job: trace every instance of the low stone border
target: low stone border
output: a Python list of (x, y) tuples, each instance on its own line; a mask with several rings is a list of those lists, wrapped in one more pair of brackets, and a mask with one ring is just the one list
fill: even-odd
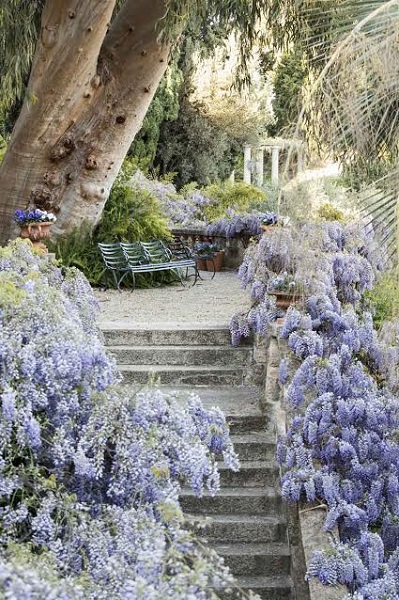
[[(286, 505), (289, 518), (290, 544), (292, 549), (293, 569), (292, 576), (297, 600), (341, 600), (349, 592), (344, 585), (326, 586), (313, 576), (305, 582), (305, 574), (308, 568), (312, 554), (316, 550), (329, 549), (331, 536), (338, 540), (338, 531), (326, 533), (323, 528), (325, 517), (326, 507), (320, 506), (312, 506)], [(270, 333), (266, 340), (263, 338), (255, 339), (255, 355), (258, 361), (266, 366), (265, 384), (262, 409), (270, 415), (276, 426), (276, 436), (286, 434), (289, 412), (286, 407), (284, 390), (279, 382), (279, 366), (281, 360), (288, 350), (286, 342), (278, 336), (282, 325), (276, 322), (269, 326)]]
[[(314, 551), (329, 547), (329, 540), (331, 537), (323, 530), (323, 526), (325, 518), (326, 508), (321, 506), (299, 509), (299, 521), (301, 534), (301, 538), (305, 556), (306, 567), (308, 568), (311, 557)], [(308, 581), (310, 600), (341, 600), (348, 592), (347, 588), (343, 585), (329, 586), (325, 586), (316, 577), (311, 577)], [(333, 537), (338, 538), (337, 531)]]

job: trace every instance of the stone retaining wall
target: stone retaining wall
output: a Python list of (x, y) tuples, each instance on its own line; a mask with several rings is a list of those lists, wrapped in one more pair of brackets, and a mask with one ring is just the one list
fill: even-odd
[(215, 244), (221, 249), (225, 249), (224, 262), (224, 267), (228, 269), (237, 269), (242, 263), (245, 250), (246, 239), (236, 238), (227, 238), (224, 236), (217, 236), (205, 235), (204, 229), (176, 229), (172, 229), (172, 233), (183, 238), (188, 246), (192, 248), (197, 241), (204, 241), (205, 239)]
[[(338, 540), (338, 532), (327, 533), (323, 529), (326, 508), (322, 506), (312, 506), (308, 505), (287, 505), (289, 520), (289, 538), (292, 556), (292, 574), (296, 600), (341, 600), (347, 593), (347, 589), (344, 585), (332, 586), (323, 586), (318, 579), (312, 577), (309, 581), (305, 581), (306, 570), (314, 551), (329, 547), (329, 541), (333, 535)], [(289, 411), (285, 401), (285, 389), (279, 382), (279, 365), (282, 358), (289, 352), (286, 341), (281, 339), (278, 335), (282, 325), (277, 322), (269, 326), (269, 334), (267, 338), (259, 338), (255, 340), (255, 355), (258, 361), (265, 365), (266, 369), (263, 399), (263, 410), (270, 415), (276, 427), (276, 436), (285, 435), (290, 417)]]

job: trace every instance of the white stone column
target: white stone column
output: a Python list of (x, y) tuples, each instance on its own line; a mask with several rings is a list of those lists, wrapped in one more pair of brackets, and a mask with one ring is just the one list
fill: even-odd
[(244, 164), (243, 175), (243, 179), (245, 183), (251, 183), (251, 146), (245, 144), (244, 149)]
[(263, 185), (264, 173), (264, 148), (262, 147), (258, 147), (256, 153), (256, 185), (260, 187)]
[(272, 156), (272, 162), (271, 181), (273, 185), (278, 185), (279, 181), (279, 147), (273, 147), (271, 148)]

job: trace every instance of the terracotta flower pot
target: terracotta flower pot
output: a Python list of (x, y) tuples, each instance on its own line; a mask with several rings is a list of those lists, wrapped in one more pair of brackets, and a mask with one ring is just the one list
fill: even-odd
[(32, 242), (34, 246), (47, 253), (47, 247), (40, 241), (50, 237), (52, 222), (47, 222), (29, 223), (21, 228), (20, 237), (24, 239), (28, 239)]
[(207, 271), (213, 272), (214, 273), (216, 271), (214, 259), (212, 258), (210, 258), (206, 260), (206, 263)]
[(292, 304), (300, 300), (301, 296), (298, 294), (281, 291), (273, 291), (268, 294), (273, 295), (276, 297), (276, 307), (285, 310)]
[(202, 271), (206, 271), (207, 269), (206, 260), (202, 258), (198, 258), (197, 261), (197, 269)]
[(215, 254), (214, 258), (215, 270), (216, 272), (220, 272), (222, 270), (224, 254), (224, 251), (219, 251)]
[(21, 230), (20, 237), (25, 239), (29, 239), (33, 242), (37, 242), (50, 237), (50, 233), (52, 222), (40, 222), (36, 223), (30, 223), (22, 227)]

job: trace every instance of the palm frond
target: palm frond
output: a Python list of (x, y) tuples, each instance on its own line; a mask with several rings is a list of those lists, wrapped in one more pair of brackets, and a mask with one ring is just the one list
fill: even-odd
[(23, 96), (34, 53), (40, 24), (40, 18), (45, 0), (2, 0), (0, 10), (0, 111), (9, 109), (17, 99)]

